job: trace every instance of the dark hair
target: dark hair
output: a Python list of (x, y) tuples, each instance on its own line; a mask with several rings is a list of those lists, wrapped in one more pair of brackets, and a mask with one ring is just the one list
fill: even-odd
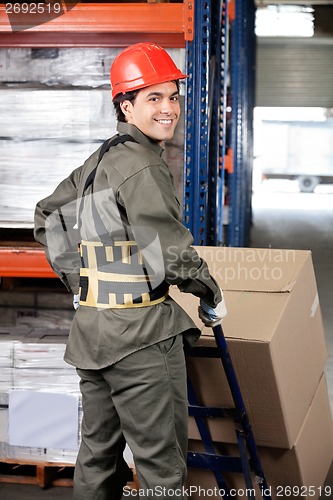
[(126, 119), (124, 114), (120, 106), (120, 103), (124, 102), (126, 100), (130, 101), (133, 104), (139, 91), (140, 90), (133, 90), (135, 91), (131, 91), (124, 94), (119, 94), (114, 98), (113, 102), (116, 115), (117, 121), (122, 122), (126, 122)]
[[(143, 89), (139, 89), (137, 90), (131, 91), (124, 94), (119, 94), (114, 98), (113, 102), (117, 121), (122, 122), (126, 122), (126, 119), (124, 114), (121, 109), (120, 104), (126, 100), (130, 101), (132, 104), (134, 103), (138, 93), (138, 92)], [(179, 80), (174, 80), (175, 85), (176, 83), (178, 93), (180, 89), (180, 85)]]

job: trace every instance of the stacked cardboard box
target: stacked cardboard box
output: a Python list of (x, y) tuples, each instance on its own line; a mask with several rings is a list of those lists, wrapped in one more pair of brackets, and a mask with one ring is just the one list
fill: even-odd
[[(223, 324), (225, 336), (267, 478), (272, 490), (272, 498), (291, 497), (318, 498), (333, 458), (333, 427), (324, 371), (327, 358), (326, 345), (311, 253), (307, 251), (210, 247), (197, 247), (198, 252), (208, 263), (211, 273), (224, 291), (228, 314)], [(187, 357), (189, 375), (196, 388), (199, 399), (203, 405), (217, 407), (234, 406), (220, 359)], [(173, 298), (190, 314), (203, 332), (198, 345), (215, 346), (215, 340), (211, 329), (205, 328), (197, 317), (198, 299), (188, 294), (182, 294), (176, 289), (172, 291)], [(232, 449), (236, 440), (233, 423), (224, 419), (212, 419), (209, 423), (212, 436), (218, 448), (222, 446)], [(212, 473), (189, 469), (188, 485), (214, 488), (216, 483)], [(190, 417), (189, 424), (190, 447), (194, 451), (201, 446), (195, 422)], [(239, 498), (246, 496), (243, 483), (239, 490)], [(191, 498), (199, 498), (199, 493), (194, 490)]]

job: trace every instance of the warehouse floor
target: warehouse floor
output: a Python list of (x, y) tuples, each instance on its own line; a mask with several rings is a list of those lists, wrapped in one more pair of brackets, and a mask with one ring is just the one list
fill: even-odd
[[(278, 182), (266, 181), (265, 185), (260, 186), (255, 192), (253, 200), (253, 222), (251, 247), (308, 249), (312, 251), (327, 342), (329, 357), (326, 371), (331, 404), (333, 411), (333, 286), (333, 262), (332, 258), (333, 248), (333, 186), (320, 186), (314, 194), (298, 193), (297, 187), (289, 181)], [(0, 483), (0, 496), (1, 500), (54, 500), (58, 499), (67, 500), (71, 499), (71, 488), (61, 487), (53, 487), (47, 490), (43, 490), (35, 486), (25, 485), (13, 485)], [(333, 487), (333, 464), (325, 483)], [(323, 497), (326, 499), (333, 498), (333, 495)], [(316, 457), (312, 457), (315, 463)]]

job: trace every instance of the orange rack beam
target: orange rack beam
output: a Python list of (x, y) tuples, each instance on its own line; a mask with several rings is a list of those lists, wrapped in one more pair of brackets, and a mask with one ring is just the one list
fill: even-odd
[(57, 277), (48, 263), (43, 249), (19, 247), (0, 247), (0, 277), (13, 277), (36, 278), (55, 278)]
[[(125, 40), (133, 41), (145, 39), (163, 39), (166, 46), (184, 46), (186, 40), (191, 41), (194, 36), (194, 0), (187, 0), (182, 3), (90, 3), (84, 4), (78, 3), (68, 8), (62, 0), (42, 4), (29, 2), (22, 4), (12, 2), (0, 5), (0, 47), (11, 46), (44, 46), (71, 46), (75, 45), (92, 46), (97, 44), (105, 46), (119, 46), (128, 44)], [(38, 5), (42, 6), (39, 11), (35, 11)]]

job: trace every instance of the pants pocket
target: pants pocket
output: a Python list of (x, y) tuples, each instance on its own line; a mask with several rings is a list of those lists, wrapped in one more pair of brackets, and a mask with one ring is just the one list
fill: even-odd
[(159, 347), (161, 351), (164, 355), (167, 355), (174, 349), (178, 346), (181, 340), (181, 335), (176, 335), (172, 337), (158, 343)]

